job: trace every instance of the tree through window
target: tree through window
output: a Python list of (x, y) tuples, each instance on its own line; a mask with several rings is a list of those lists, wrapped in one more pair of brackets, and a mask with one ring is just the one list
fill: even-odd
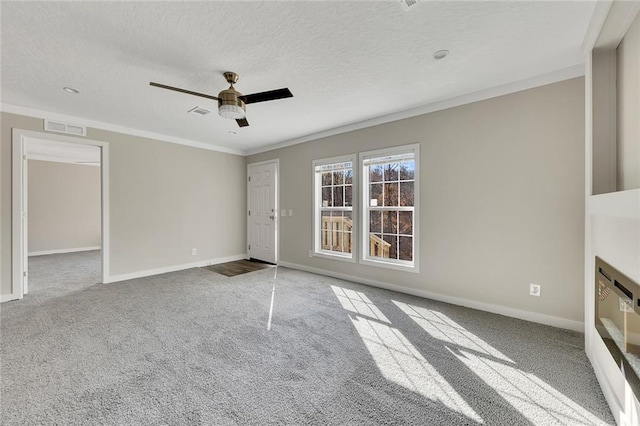
[(382, 263), (413, 267), (416, 255), (416, 212), (417, 146), (366, 153), (362, 154), (363, 187), (364, 233), (368, 237), (363, 239), (363, 260), (370, 260)]
[(354, 245), (353, 194), (354, 180), (353, 157), (344, 157), (339, 159), (318, 160), (314, 162), (315, 183), (314, 188), (315, 205), (314, 214), (314, 254), (335, 256), (349, 259), (353, 259)]

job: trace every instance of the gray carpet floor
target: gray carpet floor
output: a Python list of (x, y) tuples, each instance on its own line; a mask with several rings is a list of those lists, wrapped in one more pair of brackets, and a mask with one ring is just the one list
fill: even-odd
[(101, 282), (101, 250), (37, 256), (28, 257), (29, 293), (36, 293), (40, 295), (60, 296), (69, 292), (81, 290), (86, 287)]
[(178, 272), (65, 292), (34, 292), (23, 300), (1, 304), (1, 424), (6, 425), (64, 424), (149, 425), (459, 425), (596, 425), (615, 424), (584, 352), (581, 334), (289, 269), (273, 268), (229, 278), (198, 268)]

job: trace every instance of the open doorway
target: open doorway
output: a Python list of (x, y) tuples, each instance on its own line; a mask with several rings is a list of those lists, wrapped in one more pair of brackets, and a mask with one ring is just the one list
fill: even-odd
[(52, 293), (63, 293), (99, 283), (101, 279), (101, 173), (100, 148), (92, 145), (82, 145), (29, 138), (26, 142), (27, 166), (27, 239), (28, 269), (26, 291), (31, 294)]
[(108, 145), (102, 142), (14, 129), (13, 140), (13, 248), (12, 299), (19, 299), (28, 294), (58, 295), (108, 281)]

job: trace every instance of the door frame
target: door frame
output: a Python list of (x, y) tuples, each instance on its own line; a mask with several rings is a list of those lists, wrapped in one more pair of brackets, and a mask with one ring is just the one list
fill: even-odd
[(251, 168), (255, 166), (262, 166), (268, 164), (275, 163), (275, 204), (274, 211), (276, 220), (275, 221), (275, 263), (278, 264), (280, 257), (279, 232), (280, 234), (280, 217), (279, 210), (280, 202), (279, 198), (280, 194), (279, 163), (279, 158), (267, 160), (247, 164), (247, 196), (246, 219), (246, 227), (247, 231), (246, 240), (246, 246), (247, 251), (246, 258), (250, 259), (249, 248), (249, 243), (251, 240), (251, 229), (249, 221), (250, 220), (248, 212), (249, 212), (251, 203), (251, 187), (249, 178), (251, 174)]
[(48, 133), (13, 128), (12, 133), (12, 283), (12, 295), (5, 300), (15, 300), (24, 298), (25, 290), (24, 273), (27, 272), (26, 267), (28, 240), (27, 242), (28, 222), (23, 220), (24, 211), (23, 206), (28, 196), (28, 191), (25, 173), (27, 169), (25, 153), (26, 144), (30, 138), (50, 141), (95, 146), (101, 149), (101, 231), (102, 283), (108, 283), (110, 276), (109, 249), (110, 245), (109, 230), (109, 146), (107, 142), (79, 138)]

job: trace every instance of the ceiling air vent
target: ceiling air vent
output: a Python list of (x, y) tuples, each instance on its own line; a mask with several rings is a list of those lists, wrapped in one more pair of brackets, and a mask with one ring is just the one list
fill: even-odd
[(211, 111), (204, 108), (202, 108), (198, 106), (197, 106), (188, 111), (188, 112), (196, 115), (203, 116), (209, 114)]
[(402, 4), (404, 9), (407, 10), (416, 5), (420, 0), (400, 0), (401, 4)]
[(84, 126), (73, 124), (56, 121), (44, 120), (44, 130), (54, 132), (63, 133), (82, 136), (86, 136), (86, 126)]

